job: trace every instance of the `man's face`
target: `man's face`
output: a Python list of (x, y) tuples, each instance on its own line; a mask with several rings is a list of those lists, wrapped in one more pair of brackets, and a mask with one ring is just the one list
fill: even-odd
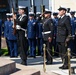
[(48, 14), (44, 14), (45, 19), (46, 18), (49, 17), (51, 17), (51, 14), (49, 12)]
[(74, 17), (75, 14), (71, 14), (71, 17)]
[(11, 18), (7, 18), (8, 22), (10, 19)]
[(10, 20), (13, 21), (13, 17), (11, 15)]
[(29, 18), (31, 21), (34, 17), (33, 16), (29, 16)]
[(57, 18), (57, 15), (52, 16), (55, 18)]
[(65, 10), (60, 10), (59, 12), (59, 16), (63, 16), (66, 12)]
[(24, 13), (24, 10), (20, 9), (18, 11), (20, 15)]

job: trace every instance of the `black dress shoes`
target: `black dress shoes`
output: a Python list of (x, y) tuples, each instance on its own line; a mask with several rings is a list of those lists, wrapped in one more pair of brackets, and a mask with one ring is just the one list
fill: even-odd
[(21, 64), (23, 65), (27, 65), (27, 62), (26, 61), (22, 61)]
[(64, 66), (59, 67), (59, 69), (68, 69), (68, 66), (62, 65)]
[(53, 63), (49, 61), (46, 62), (47, 65), (51, 65)]
[(30, 57), (36, 58), (36, 56), (27, 56)]
[(33, 56), (33, 58), (36, 58), (36, 56)]
[(64, 65), (63, 65), (59, 67), (59, 69), (63, 69), (61, 68), (64, 67)]

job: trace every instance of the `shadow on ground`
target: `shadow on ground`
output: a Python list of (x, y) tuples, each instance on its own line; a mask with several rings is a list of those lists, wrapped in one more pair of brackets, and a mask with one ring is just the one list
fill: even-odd
[[(43, 64), (43, 57), (42, 56), (37, 56), (36, 58), (29, 58), (27, 59), (27, 65), (42, 65)], [(12, 58), (13, 61), (15, 61), (16, 63), (21, 63), (21, 59), (20, 58)], [(53, 65), (61, 64), (63, 62), (59, 61), (59, 59), (56, 59), (57, 62), (53, 62)], [(54, 59), (55, 60), (55, 59)], [(57, 60), (58, 60), (58, 61)]]

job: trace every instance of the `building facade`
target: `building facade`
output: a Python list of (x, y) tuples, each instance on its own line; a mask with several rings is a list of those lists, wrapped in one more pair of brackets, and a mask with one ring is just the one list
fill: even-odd
[(76, 11), (76, 0), (52, 0), (52, 11), (59, 11), (57, 9), (61, 6), (63, 6), (67, 8), (70, 8), (71, 11)]
[[(38, 12), (42, 11), (41, 10), (41, 5), (45, 5), (45, 9), (46, 8), (51, 10), (52, 6), (51, 8), (51, 0), (22, 0), (18, 0), (18, 7), (20, 5), (21, 6), (22, 5), (28, 7), (28, 10), (31, 11), (32, 1), (33, 1), (33, 5), (36, 6), (37, 13)], [(14, 7), (16, 7), (16, 0), (13, 0)], [(11, 0), (9, 0), (10, 4), (10, 10), (12, 6), (11, 4)]]
[[(41, 5), (45, 5), (45, 9), (46, 8), (48, 9), (53, 12), (57, 11), (55, 12), (59, 11), (57, 10), (60, 6), (64, 6), (71, 9), (72, 10), (76, 10), (76, 0), (0, 0), (0, 18), (3, 18), (7, 12), (11, 12), (12, 6), (12, 2), (16, 11), (16, 9), (17, 7), (22, 5), (28, 7), (28, 11), (32, 11), (32, 7), (31, 9), (33, 3), (33, 6), (36, 6), (36, 12), (41, 12)], [(5, 8), (2, 6), (7, 6)], [(32, 1), (33, 1), (33, 2), (32, 3)]]

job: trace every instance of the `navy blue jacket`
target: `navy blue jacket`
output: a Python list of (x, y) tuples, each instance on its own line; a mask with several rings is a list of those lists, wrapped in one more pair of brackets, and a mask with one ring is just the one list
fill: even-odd
[(6, 37), (7, 39), (8, 33), (8, 29), (9, 21), (5, 21), (4, 24), (4, 37)]
[(72, 35), (75, 35), (76, 23), (76, 17), (72, 18), (71, 19), (71, 23), (72, 31)]
[(1, 35), (1, 30), (2, 24), (2, 20), (0, 20), (0, 37)]
[(56, 36), (57, 31), (58, 19), (59, 18), (55, 18), (53, 19), (54, 25), (54, 36)]
[(42, 34), (43, 30), (43, 24), (39, 22), (38, 24), (37, 22), (36, 29), (36, 37), (39, 38), (43, 38)]
[(33, 20), (29, 21), (31, 20), (28, 21), (27, 28), (27, 34), (28, 38), (32, 38), (30, 39), (36, 38), (36, 23), (35, 25), (36, 20), (34, 18)]
[(13, 22), (11, 21), (9, 21), (8, 28), (7, 33), (8, 31), (8, 35), (7, 39), (10, 40), (17, 40), (16, 35), (14, 35), (13, 31), (14, 31), (13, 27), (11, 26), (13, 26)]

